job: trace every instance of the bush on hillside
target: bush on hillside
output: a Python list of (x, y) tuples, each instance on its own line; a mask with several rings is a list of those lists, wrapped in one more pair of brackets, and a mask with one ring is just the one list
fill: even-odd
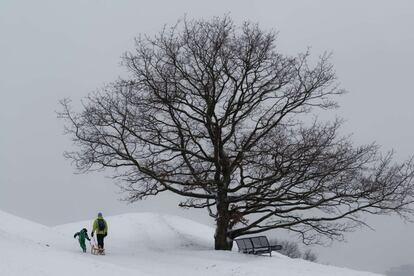
[(300, 248), (298, 243), (293, 241), (285, 240), (271, 239), (270, 242), (272, 244), (277, 244), (282, 245), (283, 248), (278, 252), (280, 253), (291, 258), (301, 258), (312, 262), (316, 262), (317, 260), (317, 254), (310, 249), (308, 249), (302, 252), (301, 248)]

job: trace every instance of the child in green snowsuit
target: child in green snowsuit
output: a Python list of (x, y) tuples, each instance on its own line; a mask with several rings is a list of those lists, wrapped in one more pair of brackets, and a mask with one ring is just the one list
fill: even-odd
[(78, 235), (79, 238), (78, 238), (81, 249), (82, 247), (83, 252), (86, 252), (86, 250), (85, 237), (89, 242), (90, 240), (90, 239), (87, 233), (87, 229), (85, 228), (82, 229), (82, 230), (76, 233), (75, 233), (74, 237), (75, 239)]

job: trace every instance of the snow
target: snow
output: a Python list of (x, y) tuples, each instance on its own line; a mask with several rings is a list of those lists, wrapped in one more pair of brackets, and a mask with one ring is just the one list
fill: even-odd
[(107, 256), (96, 256), (89, 253), (82, 253), (77, 241), (73, 237), (74, 233), (85, 227), (90, 229), (93, 220), (73, 223), (51, 228), (29, 221), (14, 216), (0, 211), (0, 275), (15, 276), (27, 275), (36, 276), (69, 275), (99, 275), (103, 276), (116, 275), (134, 276), (149, 275), (212, 275), (216, 276), (233, 275), (278, 275), (301, 276), (374, 276), (379, 274), (358, 271), (313, 263), (302, 260), (291, 259), (275, 252), (272, 257), (244, 255), (236, 251), (230, 252), (212, 250), (214, 229), (184, 218), (166, 215), (150, 213), (127, 214), (105, 218), (108, 222), (109, 234), (105, 242)]

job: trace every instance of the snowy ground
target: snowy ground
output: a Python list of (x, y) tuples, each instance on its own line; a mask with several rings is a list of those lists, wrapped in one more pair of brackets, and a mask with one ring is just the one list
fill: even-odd
[(212, 275), (216, 276), (241, 275), (326, 276), (374, 276), (379, 274), (354, 271), (349, 269), (333, 267), (290, 258), (274, 253), (273, 257), (243, 255), (236, 252), (218, 252), (211, 249), (213, 230), (209, 227), (183, 218), (149, 213), (127, 214), (106, 218), (109, 226), (109, 234), (106, 240), (107, 256), (97, 256), (82, 252), (77, 242), (72, 235), (84, 227), (90, 229), (92, 221), (74, 223), (51, 228), (22, 219), (0, 211), (0, 275), (15, 276), (29, 275), (33, 276), (98, 275), (104, 276), (115, 275), (133, 276), (142, 275)]

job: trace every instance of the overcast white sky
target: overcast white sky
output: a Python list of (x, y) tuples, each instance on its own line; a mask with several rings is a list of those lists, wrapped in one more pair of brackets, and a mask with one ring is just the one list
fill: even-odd
[[(403, 160), (414, 154), (413, 104), (414, 96), (412, 81), (414, 77), (414, 1), (334, 1), (330, 0), (276, 1), (212, 1), (159, 1), (97, 1), (30, 1), (0, 0), (0, 209), (49, 225), (91, 218), (100, 210), (106, 215), (140, 211), (154, 211), (178, 214), (211, 224), (204, 212), (190, 212), (177, 209), (174, 197), (167, 196), (130, 205), (119, 201), (118, 189), (102, 174), (74, 175), (72, 166), (62, 157), (62, 152), (71, 146), (69, 137), (63, 136), (63, 122), (57, 119), (55, 111), (59, 110), (58, 100), (70, 96), (75, 103), (92, 91), (126, 73), (119, 64), (121, 53), (133, 48), (133, 38), (141, 33), (152, 34), (160, 30), (165, 23), (170, 24), (185, 14), (192, 18), (207, 18), (228, 13), (238, 22), (246, 19), (260, 23), (261, 27), (279, 30), (279, 48), (283, 53), (295, 54), (311, 46), (313, 54), (319, 54), (326, 50), (334, 52), (333, 61), (343, 88), (351, 92), (340, 98), (341, 107), (334, 112), (347, 120), (343, 133), (353, 133), (355, 143), (368, 143), (374, 141), (383, 146), (384, 151), (395, 149), (397, 158)], [(402, 223), (398, 218), (367, 218), (376, 231), (364, 230), (349, 234), (347, 243), (336, 243), (330, 248), (315, 248), (323, 262), (382, 273), (390, 267), (414, 262), (414, 225)]]

